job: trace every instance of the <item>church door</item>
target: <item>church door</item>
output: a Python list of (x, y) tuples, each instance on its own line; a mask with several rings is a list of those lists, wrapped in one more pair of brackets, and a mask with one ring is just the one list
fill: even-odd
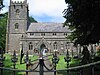
[(40, 47), (40, 51), (44, 57), (46, 55), (46, 51), (47, 51), (45, 44), (42, 44)]
[(40, 46), (40, 50), (42, 53), (43, 49), (47, 48), (46, 47), (45, 44), (43, 44)]

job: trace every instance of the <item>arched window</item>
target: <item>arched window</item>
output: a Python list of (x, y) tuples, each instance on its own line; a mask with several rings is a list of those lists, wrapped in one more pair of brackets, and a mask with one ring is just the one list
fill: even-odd
[(15, 29), (18, 29), (19, 28), (19, 24), (17, 22), (15, 25)]
[(54, 42), (53, 47), (54, 45), (54, 49), (57, 49), (57, 42)]
[(34, 34), (35, 33), (30, 33), (30, 36), (33, 36)]
[(62, 41), (61, 44), (61, 49), (64, 49), (64, 45)]
[(45, 36), (45, 33), (41, 33), (41, 36)]
[(33, 50), (33, 46), (32, 42), (29, 42), (29, 50)]
[(56, 34), (57, 33), (53, 33), (54, 37)]
[(20, 11), (19, 9), (16, 9), (16, 15), (19, 15)]
[(19, 18), (20, 10), (18, 9), (16, 9), (15, 14), (16, 12), (16, 17)]
[(65, 36), (67, 36), (67, 33), (64, 33)]

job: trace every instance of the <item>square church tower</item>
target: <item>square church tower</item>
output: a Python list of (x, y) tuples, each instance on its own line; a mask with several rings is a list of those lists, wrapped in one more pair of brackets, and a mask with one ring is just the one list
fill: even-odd
[(27, 0), (19, 1), (14, 0), (10, 0), (10, 4), (9, 8), (8, 19), (7, 31), (6, 36), (6, 48), (7, 52), (11, 51), (10, 52), (14, 50), (20, 50), (20, 40), (23, 35), (26, 34), (27, 29), (28, 29), (29, 24), (28, 17), (29, 19), (28, 14), (28, 7)]
[(69, 27), (63, 27), (63, 23), (50, 23), (52, 22), (47, 23), (43, 23), (37, 22), (39, 23), (33, 23), (35, 22), (31, 23), (29, 21), (29, 12), (28, 7), (27, 0), (17, 1), (19, 0), (10, 0), (10, 4), (9, 8), (8, 19), (7, 29), (6, 38), (6, 50), (7, 52), (11, 52), (11, 53), (15, 50), (18, 52), (16, 53), (20, 53), (20, 50), (24, 50), (22, 51), (25, 52), (28, 50), (30, 54), (31, 54), (42, 51), (46, 49), (51, 53), (55, 50), (58, 50), (60, 54), (61, 53), (65, 53), (64, 52), (68, 47), (67, 48), (68, 41), (70, 44), (70, 42), (67, 38), (66, 40), (66, 36), (70, 35), (71, 31), (67, 28)]

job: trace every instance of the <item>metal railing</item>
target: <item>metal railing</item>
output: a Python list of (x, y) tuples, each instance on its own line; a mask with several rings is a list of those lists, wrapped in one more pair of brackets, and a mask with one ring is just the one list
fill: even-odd
[[(80, 71), (82, 69), (88, 67), (92, 67), (93, 69), (95, 65), (100, 64), (100, 61), (92, 63), (91, 63), (84, 65), (73, 67), (65, 69), (61, 70), (63, 69), (59, 70), (53, 70), (53, 69), (46, 71), (40, 68), (40, 70), (39, 71), (37, 70), (22, 70), (10, 68), (0, 67), (0, 71), (2, 69), (3, 70), (7, 70), (15, 72), (27, 72), (25, 73), (32, 72), (38, 72), (41, 74), (39, 75), (43, 75), (44, 72), (53, 72), (66, 71), (76, 71), (76, 70), (80, 72), (80, 75), (82, 75)], [(39, 62), (40, 66), (42, 66), (43, 69), (43, 59), (41, 60), (40, 58), (40, 64)], [(94, 74), (94, 70), (90, 71), (92, 72), (92, 75)], [(2, 73), (1, 75), (3, 75)], [(42, 71), (41, 72), (41, 70), (42, 70)], [(14, 75), (14, 74), (13, 73), (13, 75)]]
[[(26, 59), (25, 57), (24, 61), (26, 64), (26, 70), (22, 70), (16, 69), (16, 63), (18, 59), (16, 56), (16, 52), (14, 50), (13, 57), (11, 59), (13, 63), (13, 68), (6, 68), (2, 65), (5, 65), (3, 63), (4, 59), (2, 54), (0, 60), (0, 67), (1, 65), (0, 69), (1, 73), (0, 71), (1, 75), (5, 75), (3, 73), (4, 70), (11, 71), (12, 71), (12, 75), (16, 75), (16, 72), (26, 72), (26, 75), (29, 75), (30, 72), (38, 72), (39, 74), (40, 75), (44, 75), (45, 72), (53, 72), (53, 75), (57, 75), (57, 71), (58, 72), (66, 71), (66, 75), (70, 75), (71, 72), (76, 72), (77, 74), (78, 75), (86, 75), (82, 73), (84, 72), (84, 70), (88, 69), (86, 68), (90, 69), (91, 74), (89, 75), (94, 75), (96, 67), (97, 66), (99, 65), (100, 67), (100, 61), (95, 62), (86, 64), (84, 65), (82, 65), (74, 67), (69, 67), (68, 63), (71, 61), (69, 55), (68, 57), (68, 53), (67, 53), (65, 58), (64, 58), (67, 63), (67, 68), (65, 69), (57, 70), (56, 68), (59, 61), (59, 58), (58, 58), (56, 53), (53, 54), (52, 63), (53, 61), (53, 67), (51, 69), (46, 66), (44, 62), (44, 60), (41, 56), (38, 60), (40, 61), (37, 63), (37, 66), (31, 69), (29, 69), (29, 65), (31, 64), (31, 61), (28, 56), (28, 51), (26, 54)], [(38, 66), (39, 68), (39, 70), (35, 70), (37, 69)], [(46, 70), (43, 69), (46, 68)], [(98, 69), (99, 70), (100, 72), (100, 69)]]

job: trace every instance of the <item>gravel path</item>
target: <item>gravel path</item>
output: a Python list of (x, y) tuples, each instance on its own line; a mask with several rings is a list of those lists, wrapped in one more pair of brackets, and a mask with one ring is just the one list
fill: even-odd
[[(50, 69), (52, 68), (52, 65), (49, 59), (47, 58), (49, 57), (45, 57), (44, 59), (44, 63), (46, 66), (47, 67)], [(39, 75), (39, 72), (31, 72), (27, 75)], [(53, 72), (44, 72), (44, 75), (54, 75)], [(30, 67), (32, 67), (33, 70), (38, 64), (38, 61), (35, 61), (34, 65)], [(39, 71), (39, 65), (36, 70)], [(44, 66), (44, 70), (47, 71), (47, 70)]]

